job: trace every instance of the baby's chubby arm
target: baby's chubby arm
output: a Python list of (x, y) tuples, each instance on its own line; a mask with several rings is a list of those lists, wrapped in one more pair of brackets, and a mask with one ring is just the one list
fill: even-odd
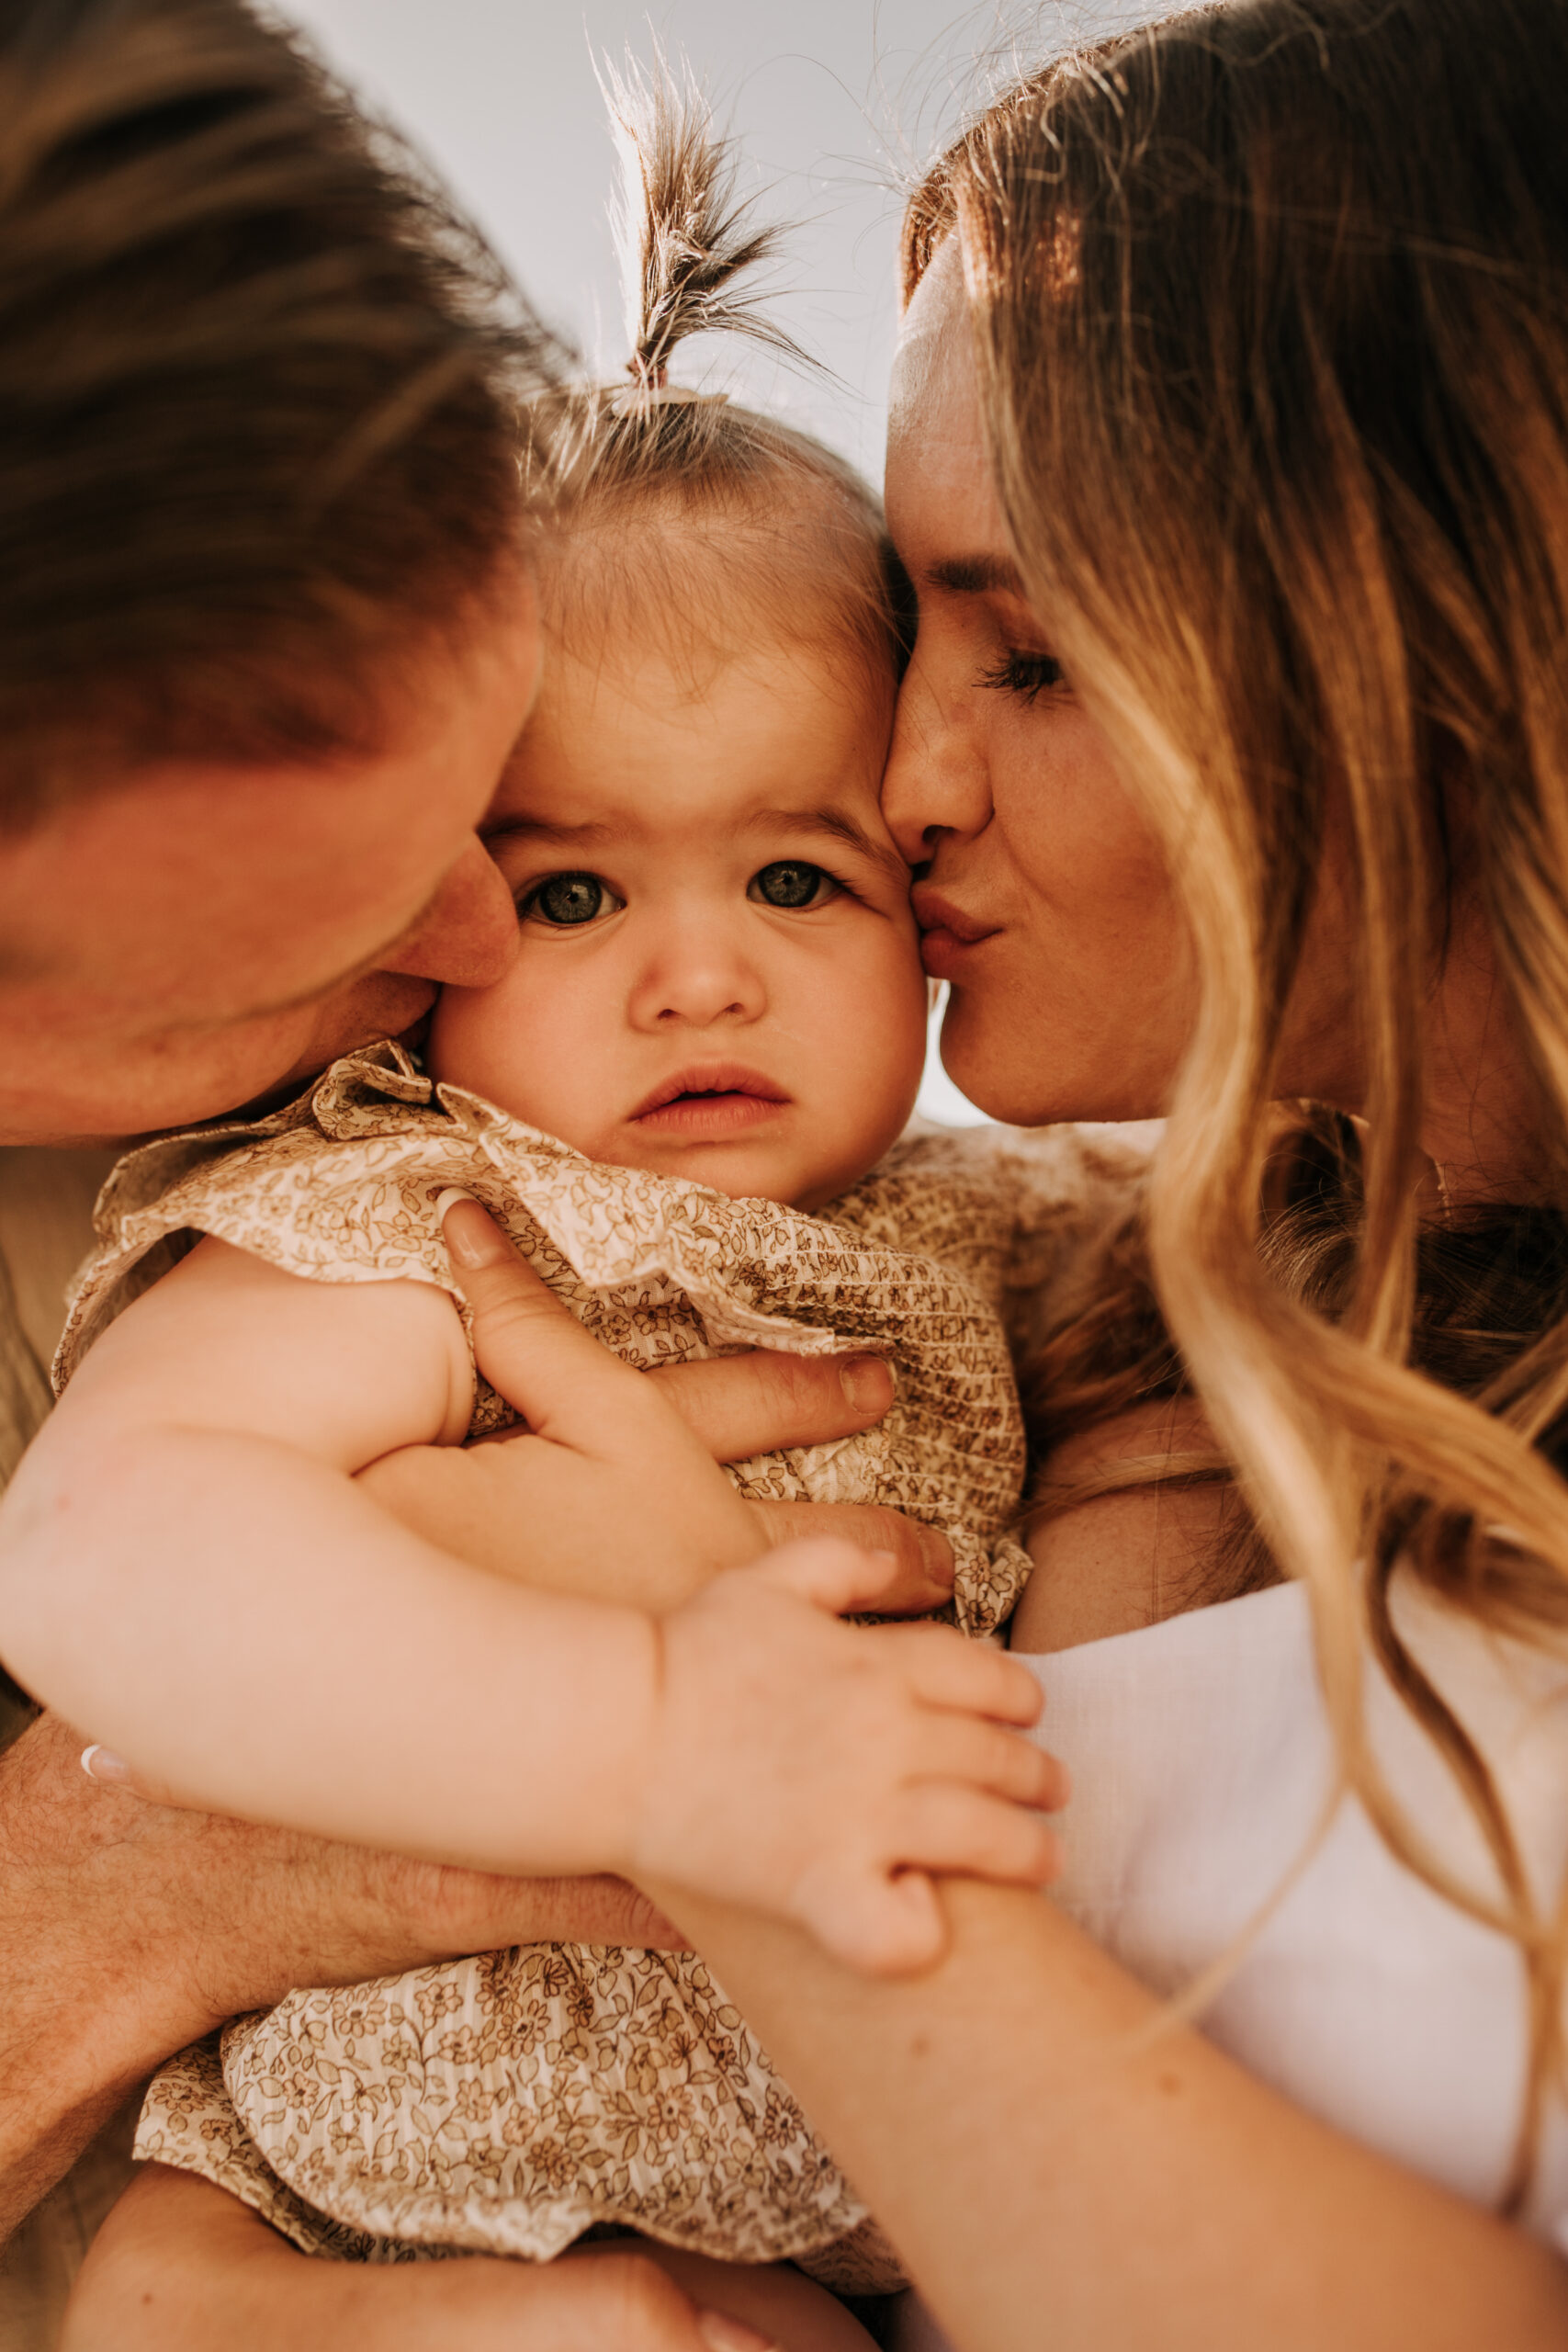
[[(498, 1775), (503, 1730), (515, 1715), (518, 1756), (548, 1737), (564, 1666), (592, 1644), (602, 1691), (626, 1698), (648, 1675), (646, 1634), (629, 1611), (601, 1626), (592, 1603), (529, 1599), (407, 1533), (357, 1490), (350, 1475), (392, 1446), (462, 1437), (468, 1419), (471, 1375), (456, 1307), (435, 1286), (399, 1282), (332, 1286), (299, 1279), (209, 1239), (111, 1326), (88, 1356), (22, 1465), (0, 1510), (0, 1651), (26, 1686), (170, 1790), (215, 1808), (439, 1857), (545, 1868), (542, 1847), (519, 1848), (517, 1787)], [(556, 1812), (563, 1870), (574, 1869), (585, 1825), (567, 1788)], [(588, 1774), (581, 1787), (584, 1817), (604, 1801)]]
[[(351, 1475), (389, 1448), (458, 1438), (468, 1420), (470, 1374), (455, 1308), (433, 1285), (314, 1285), (209, 1242), (113, 1325), (84, 1364), (0, 1510), (0, 1652), (29, 1688), (132, 1763), (142, 1788), (337, 1837), (522, 1874), (609, 1871), (708, 1889), (808, 1925), (843, 1956), (873, 1968), (919, 1964), (942, 1934), (923, 1869), (956, 1869), (1038, 1883), (1055, 1858), (1036, 1809), (1058, 1799), (1054, 1768), (1012, 1733), (1039, 1705), (1034, 1680), (999, 1655), (935, 1633), (851, 1629), (833, 1612), (875, 1601), (883, 1568), (843, 1544), (800, 1545), (716, 1583), (658, 1623), (638, 1610), (530, 1589), (467, 1564), (389, 1520)], [(664, 1484), (681, 1468), (699, 1497), (739, 1500), (653, 1385), (602, 1350), (561, 1309), (530, 1339), (530, 1358), (555, 1419), (577, 1418)]]

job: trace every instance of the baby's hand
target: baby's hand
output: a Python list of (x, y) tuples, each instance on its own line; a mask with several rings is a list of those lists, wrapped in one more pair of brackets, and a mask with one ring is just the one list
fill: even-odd
[(1039, 1815), (1066, 1803), (1064, 1770), (1018, 1733), (1038, 1720), (1043, 1698), (1033, 1675), (1002, 1653), (936, 1626), (859, 1628), (838, 1622), (843, 1609), (873, 1607), (892, 1563), (836, 1541), (795, 1543), (754, 1566), (727, 1573), (661, 1623), (662, 1670), (626, 1871), (796, 1920), (839, 1959), (868, 1973), (899, 1973), (934, 1963), (943, 1949), (943, 1921), (928, 1872), (955, 1872), (1042, 1886), (1060, 1867), (1056, 1840)]

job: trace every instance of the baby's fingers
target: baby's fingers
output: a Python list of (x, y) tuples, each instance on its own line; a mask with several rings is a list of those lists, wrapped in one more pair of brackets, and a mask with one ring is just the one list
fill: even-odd
[(796, 1906), (800, 1919), (830, 1955), (861, 1974), (891, 1976), (910, 1974), (935, 1964), (945, 1949), (948, 1930), (931, 1879), (919, 1871), (900, 1870), (896, 1875), (863, 1866), (827, 1871), (800, 1888)]
[(967, 1715), (933, 1713), (925, 1716), (918, 1781), (959, 1783), (1043, 1813), (1059, 1811), (1068, 1802), (1069, 1781), (1066, 1768), (1053, 1756), (1016, 1732)]
[(1023, 1728), (1032, 1727), (1041, 1717), (1044, 1702), (1039, 1682), (1028, 1668), (1001, 1651), (942, 1627), (877, 1628), (872, 1637), (896, 1653), (916, 1695), (930, 1706), (980, 1715)]
[(742, 1573), (790, 1593), (831, 1615), (840, 1615), (853, 1609), (879, 1606), (882, 1593), (896, 1585), (901, 1574), (898, 1562), (889, 1553), (863, 1551), (858, 1544), (833, 1537), (818, 1537), (787, 1543)]
[(894, 1822), (897, 1856), (919, 1871), (978, 1877), (1007, 1884), (1043, 1887), (1061, 1872), (1060, 1843), (1039, 1814), (975, 1790), (946, 1783), (930, 1783), (910, 1788), (902, 1797)]

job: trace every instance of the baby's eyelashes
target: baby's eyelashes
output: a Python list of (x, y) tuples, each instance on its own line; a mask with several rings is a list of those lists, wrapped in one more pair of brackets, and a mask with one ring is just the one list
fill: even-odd
[(536, 921), (558, 928), (579, 927), (621, 909), (625, 904), (601, 877), (590, 872), (575, 870), (550, 875), (532, 883), (518, 898), (519, 919)]
[(758, 871), (748, 887), (748, 896), (774, 908), (796, 910), (812, 908), (840, 893), (843, 886), (824, 869), (813, 864), (795, 859), (773, 862)]
[[(535, 878), (517, 891), (519, 920), (558, 929), (582, 928), (623, 910), (627, 902), (601, 876), (584, 869), (570, 869)], [(844, 894), (846, 885), (816, 863), (796, 859), (771, 861), (753, 875), (746, 887), (746, 897), (755, 903), (784, 910), (803, 911), (823, 906)]]

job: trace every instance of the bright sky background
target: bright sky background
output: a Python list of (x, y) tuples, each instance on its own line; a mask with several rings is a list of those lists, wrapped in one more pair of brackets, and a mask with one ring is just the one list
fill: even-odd
[[(343, 76), (423, 151), (477, 220), (545, 317), (604, 376), (619, 375), (628, 355), (607, 208), (615, 164), (593, 69), (594, 54), (684, 57), (741, 142), (743, 187), (757, 193), (763, 215), (799, 223), (775, 277), (778, 320), (829, 373), (807, 378), (745, 346), (711, 337), (687, 347), (673, 370), (681, 381), (729, 388), (816, 432), (880, 480), (886, 388), (895, 331), (895, 257), (901, 190), (950, 129), (998, 82), (1079, 36), (1162, 12), (1153, 0), (283, 0), (283, 12), (307, 27)], [(933, 1059), (921, 1107), (937, 1118), (975, 1118)]]

